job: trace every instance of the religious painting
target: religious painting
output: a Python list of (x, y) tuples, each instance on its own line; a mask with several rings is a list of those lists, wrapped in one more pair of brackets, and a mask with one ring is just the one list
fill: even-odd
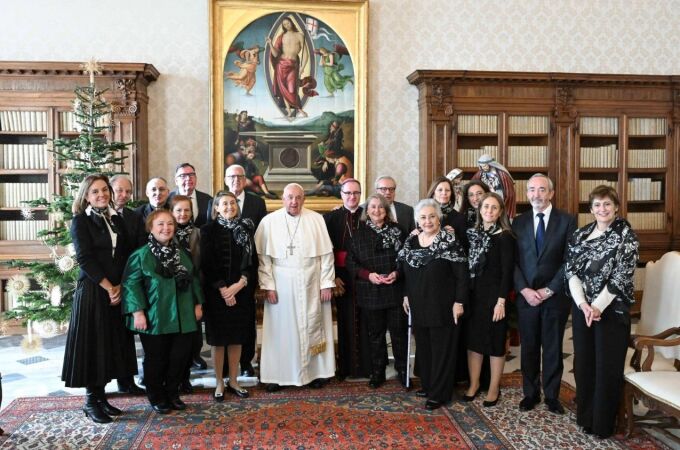
[(363, 1), (327, 1), (313, 2), (212, 0), (211, 9), (213, 167), (214, 190), (223, 189), (224, 170), (234, 163), (244, 167), (247, 181), (246, 189), (267, 199), (269, 207), (277, 207), (284, 186), (292, 182), (302, 185), (308, 200), (307, 205), (324, 211), (339, 203), (341, 182), (351, 177), (365, 182), (366, 99), (366, 43), (367, 3)]

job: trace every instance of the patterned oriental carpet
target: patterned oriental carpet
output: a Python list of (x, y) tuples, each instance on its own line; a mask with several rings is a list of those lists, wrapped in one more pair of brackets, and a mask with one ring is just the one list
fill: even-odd
[(629, 440), (620, 435), (608, 440), (600, 440), (581, 433), (574, 422), (574, 390), (564, 383), (560, 397), (569, 411), (563, 416), (552, 415), (542, 404), (529, 413), (519, 413), (517, 406), (521, 398), (521, 379), (518, 374), (508, 374), (504, 376), (501, 401), (495, 408), (482, 408), (482, 395), (471, 403), (454, 402), (447, 407), (434, 411), (424, 409), (424, 400), (404, 390), (393, 380), (377, 390), (368, 389), (365, 382), (333, 382), (321, 390), (290, 388), (271, 394), (260, 388), (250, 388), (251, 397), (242, 401), (226, 393), (225, 403), (217, 404), (212, 401), (212, 390), (183, 396), (190, 409), (162, 416), (151, 411), (145, 397), (112, 396), (111, 403), (125, 410), (125, 414), (106, 425), (97, 425), (85, 418), (81, 408), (84, 397), (44, 397), (15, 399), (0, 415), (0, 424), (6, 432), (0, 439), (0, 449), (31, 448), (125, 449), (274, 448), (316, 449), (339, 448), (430, 448), (434, 449), (501, 448), (528, 449), (568, 448), (595, 449), (606, 448), (639, 449), (668, 448), (644, 431), (639, 431)]

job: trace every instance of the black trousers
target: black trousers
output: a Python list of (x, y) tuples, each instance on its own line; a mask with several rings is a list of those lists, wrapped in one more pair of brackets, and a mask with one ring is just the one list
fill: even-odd
[(618, 314), (614, 309), (614, 305), (610, 304), (603, 313), (599, 322), (593, 322), (590, 328), (586, 326), (583, 312), (574, 305), (572, 315), (574, 348), (575, 352), (574, 365), (576, 388), (577, 416), (577, 424), (591, 429), (593, 433), (605, 437), (611, 436), (614, 432), (616, 416), (623, 388), (625, 359), (630, 332), (630, 318), (628, 313)]
[(446, 403), (451, 400), (455, 381), (458, 342), (460, 331), (460, 325), (439, 327), (413, 327), (416, 343), (416, 361), (419, 371), (422, 387), (428, 394), (428, 399)]
[(386, 337), (386, 331), (389, 330), (394, 358), (394, 366), (397, 371), (406, 371), (407, 346), (408, 338), (407, 317), (401, 306), (397, 306), (390, 308), (374, 310), (361, 308), (362, 319), (365, 323), (368, 330), (368, 338), (370, 351), (371, 373), (384, 376), (388, 363)]
[[(248, 320), (251, 326), (248, 327), (242, 346), (240, 361), (241, 370), (242, 369), (253, 362), (252, 361), (255, 355), (257, 331), (256, 314), (256, 308), (254, 305), (251, 311), (249, 311), (249, 316)], [(225, 364), (227, 371), (224, 373), (228, 373), (228, 368), (226, 358), (225, 359)]]
[(178, 396), (178, 385), (183, 377), (186, 366), (191, 357), (192, 337), (190, 333), (184, 334), (178, 333), (155, 335), (140, 333), (140, 338), (145, 354), (143, 365), (146, 390), (148, 398), (151, 404), (157, 404), (162, 403)]
[(560, 387), (563, 371), (563, 340), (566, 323), (569, 315), (569, 308), (549, 308), (544, 304), (533, 307), (518, 307), (518, 322), (521, 339), (521, 368), (523, 379), (523, 391), (525, 397), (539, 399), (541, 392), (541, 382), (540, 378), (542, 361), (542, 383), (544, 396), (548, 400), (558, 400)]

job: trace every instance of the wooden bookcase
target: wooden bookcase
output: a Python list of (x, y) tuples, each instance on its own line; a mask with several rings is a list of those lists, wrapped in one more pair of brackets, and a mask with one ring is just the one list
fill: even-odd
[(467, 180), (477, 171), (476, 160), (482, 154), (491, 154), (509, 170), (515, 180), (518, 214), (530, 208), (526, 200), (526, 180), (535, 172), (547, 173), (556, 184), (555, 205), (578, 216), (580, 226), (590, 221), (588, 194), (595, 185), (606, 183), (616, 188), (622, 200), (621, 214), (629, 220), (640, 237), (642, 262), (657, 259), (667, 251), (680, 249), (680, 220), (674, 220), (680, 211), (679, 197), (676, 193), (680, 167), (680, 76), (666, 76), (418, 70), (409, 75), (408, 81), (419, 89), (419, 138), (420, 160), (419, 182), (420, 196), (424, 195), (431, 180), (457, 167), (463, 169)]
[[(2, 267), (2, 262), (14, 259), (46, 259), (49, 251), (36, 238), (37, 230), (49, 226), (49, 219), (45, 210), (34, 209), (34, 221), (23, 220), (20, 200), (51, 196), (60, 191), (60, 174), (64, 170), (46, 149), (46, 139), (75, 137), (79, 134), (73, 129), (72, 105), (75, 87), (88, 85), (88, 76), (83, 74), (78, 62), (0, 62), (0, 270), (0, 311), (4, 308), (5, 280), (15, 272)], [(159, 73), (153, 65), (137, 63), (102, 63), (103, 73), (96, 76), (97, 89), (108, 89), (104, 96), (112, 106), (112, 132), (107, 135), (108, 139), (131, 143), (123, 169), (133, 178), (137, 198), (142, 193), (148, 170), (148, 103), (147, 86), (158, 78)]]

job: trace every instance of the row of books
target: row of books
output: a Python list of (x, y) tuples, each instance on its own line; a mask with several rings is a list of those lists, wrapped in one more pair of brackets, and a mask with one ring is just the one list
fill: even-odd
[(488, 145), (475, 149), (458, 149), (458, 167), (478, 167), (478, 160), (480, 156), (487, 154), (498, 160), (498, 146), (494, 145)]
[(0, 168), (5, 169), (46, 169), (48, 166), (48, 159), (44, 144), (0, 144), (0, 158), (1, 164)]
[(665, 135), (667, 130), (666, 118), (631, 118), (629, 121), (629, 128), (628, 132), (629, 136), (661, 135)]
[[(72, 112), (66, 111), (59, 114), (60, 126), (60, 130), (66, 132), (79, 131), (81, 127), (78, 123), (76, 115)], [(101, 116), (95, 121), (95, 125), (99, 127), (108, 126), (109, 116)]]
[(580, 120), (580, 124), (579, 133), (582, 135), (611, 135), (615, 136), (618, 135), (618, 118), (614, 117), (582, 117)]
[(457, 132), (460, 134), (497, 134), (497, 125), (498, 117), (495, 115), (460, 115), (458, 118), (458, 125)]
[(628, 151), (628, 168), (664, 168), (666, 165), (666, 150), (662, 148), (660, 149), (632, 149)]
[(596, 147), (580, 147), (580, 168), (616, 168), (618, 165), (618, 149), (616, 144), (607, 145)]
[(658, 180), (653, 180), (650, 178), (632, 178), (628, 180), (628, 194), (627, 196), (629, 201), (654, 201), (662, 199), (662, 181)]
[(528, 202), (527, 193), (527, 186), (528, 180), (521, 180), (515, 179), (515, 191), (516, 201), (520, 203), (524, 203)]
[[(626, 218), (634, 230), (662, 230), (666, 228), (666, 212), (629, 212), (626, 217)], [(592, 214), (588, 213), (579, 213), (578, 218), (578, 226), (582, 227), (594, 221)]]
[(508, 166), (513, 167), (544, 167), (548, 165), (548, 146), (508, 146)]
[(589, 195), (596, 186), (604, 185), (617, 189), (617, 182), (615, 181), (599, 179), (594, 180), (579, 180), (579, 202), (589, 202)]
[(508, 128), (509, 134), (532, 135), (545, 135), (549, 133), (549, 118), (546, 116), (509, 116), (508, 121)]
[(47, 113), (44, 111), (12, 111), (2, 110), (0, 113), (0, 131), (21, 132), (46, 132), (47, 128)]
[(39, 198), (47, 198), (49, 194), (48, 185), (47, 183), (0, 183), (0, 206), (7, 207), (21, 207), (26, 205), (21, 203), (22, 201), (38, 199)]
[(36, 240), (38, 231), (40, 231), (48, 229), (48, 220), (30, 220), (28, 221), (0, 221), (0, 240)]

